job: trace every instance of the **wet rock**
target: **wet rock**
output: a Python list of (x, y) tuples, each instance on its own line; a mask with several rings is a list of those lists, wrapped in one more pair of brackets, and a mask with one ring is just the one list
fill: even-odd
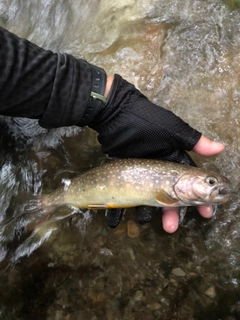
[(178, 287), (179, 282), (174, 279), (170, 279), (170, 283), (175, 287)]
[(141, 301), (143, 298), (143, 292), (141, 290), (137, 290), (134, 297), (135, 301)]
[(212, 286), (208, 288), (204, 293), (204, 294), (213, 299), (216, 297), (216, 291), (214, 286)]
[(128, 252), (131, 259), (131, 260), (135, 261), (136, 257), (135, 256), (134, 250), (130, 247), (129, 246), (126, 250), (126, 252)]
[(172, 271), (173, 274), (180, 277), (184, 277), (186, 274), (179, 266), (178, 268), (174, 268)]
[(167, 279), (163, 279), (162, 284), (162, 288), (166, 288), (169, 284), (169, 280)]
[(134, 238), (139, 237), (140, 233), (140, 229), (138, 224), (131, 220), (129, 220), (127, 224), (127, 233), (129, 237)]
[(147, 305), (148, 308), (153, 311), (159, 310), (161, 307), (161, 305), (160, 304), (156, 302), (156, 303), (151, 304)]
[(107, 256), (113, 256), (113, 255), (112, 251), (107, 248), (101, 248), (100, 250), (100, 254)]
[(103, 291), (91, 290), (88, 295), (88, 297), (94, 305), (95, 304), (99, 304), (103, 303), (106, 299), (106, 296), (104, 292)]
[(97, 237), (95, 241), (98, 246), (104, 246), (106, 243), (106, 238), (102, 237), (104, 236), (99, 236), (98, 239)]
[(117, 236), (118, 235), (126, 234), (127, 227), (125, 222), (122, 220), (114, 232)]

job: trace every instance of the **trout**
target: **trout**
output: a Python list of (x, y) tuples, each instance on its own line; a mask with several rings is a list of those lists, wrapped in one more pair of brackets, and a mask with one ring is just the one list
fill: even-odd
[(69, 183), (57, 189), (53, 192), (42, 196), (40, 201), (43, 208), (56, 208), (64, 205), (73, 206), (78, 208), (97, 209), (126, 208), (139, 206), (170, 207), (180, 207), (193, 206), (205, 204), (216, 204), (223, 203), (229, 200), (230, 194), (230, 181), (225, 177), (218, 173), (200, 168), (158, 160), (136, 159), (121, 159), (108, 162), (98, 167), (91, 169), (68, 181)]

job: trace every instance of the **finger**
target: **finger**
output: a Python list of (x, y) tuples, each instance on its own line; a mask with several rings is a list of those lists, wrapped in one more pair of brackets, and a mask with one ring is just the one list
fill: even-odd
[(156, 209), (156, 208), (149, 206), (138, 206), (140, 207), (136, 207), (136, 218), (138, 223), (141, 224), (145, 224), (151, 222), (153, 218), (154, 212)]
[(107, 209), (105, 214), (106, 216), (106, 221), (108, 226), (112, 228), (113, 228), (117, 227), (120, 222), (122, 217), (125, 210), (126, 209)]
[(197, 207), (199, 213), (202, 217), (207, 218), (211, 218), (213, 214), (213, 210), (214, 212), (212, 205), (201, 205)]
[(202, 155), (209, 156), (217, 154), (223, 151), (225, 147), (222, 143), (216, 142), (213, 141), (209, 139), (202, 135), (198, 142), (193, 149), (194, 152), (199, 154)]
[(163, 214), (162, 217), (163, 228), (166, 232), (170, 233), (174, 233), (178, 228), (179, 222), (179, 215), (178, 208), (168, 207), (162, 209)]

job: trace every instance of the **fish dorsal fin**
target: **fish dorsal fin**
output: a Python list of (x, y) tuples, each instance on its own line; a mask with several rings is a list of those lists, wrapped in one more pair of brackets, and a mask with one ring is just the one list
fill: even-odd
[(156, 201), (161, 204), (165, 206), (172, 206), (178, 203), (179, 202), (178, 200), (173, 198), (167, 194), (164, 190), (160, 190), (157, 194), (155, 198)]

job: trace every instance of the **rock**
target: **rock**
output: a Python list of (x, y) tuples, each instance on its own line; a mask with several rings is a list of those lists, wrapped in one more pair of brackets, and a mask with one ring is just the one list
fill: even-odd
[(107, 248), (101, 248), (100, 250), (100, 254), (107, 256), (113, 256), (113, 255), (112, 251)]
[(141, 301), (143, 298), (143, 292), (141, 290), (137, 290), (134, 297), (135, 301)]
[(129, 220), (127, 224), (127, 233), (129, 237), (134, 238), (139, 237), (140, 233), (140, 230), (138, 224), (131, 220)]
[(214, 286), (212, 286), (208, 288), (204, 293), (204, 294), (213, 299), (214, 298), (216, 297), (216, 291)]
[(101, 291), (96, 291), (92, 290), (88, 293), (88, 297), (92, 302), (94, 304), (100, 304), (106, 301), (106, 297), (105, 292)]
[(147, 305), (148, 308), (153, 311), (159, 310), (161, 307), (161, 305), (160, 304), (156, 302), (156, 303), (151, 304)]
[(117, 235), (119, 235), (126, 234), (126, 230), (127, 226), (126, 228), (126, 223), (122, 220), (116, 229), (114, 233)]
[(186, 274), (182, 269), (178, 267), (179, 268), (176, 268), (172, 269), (172, 273), (177, 276), (182, 277), (184, 277)]
[(135, 261), (136, 257), (135, 256), (134, 250), (130, 247), (128, 247), (127, 249), (126, 247), (126, 252), (128, 252), (130, 257), (132, 261)]

